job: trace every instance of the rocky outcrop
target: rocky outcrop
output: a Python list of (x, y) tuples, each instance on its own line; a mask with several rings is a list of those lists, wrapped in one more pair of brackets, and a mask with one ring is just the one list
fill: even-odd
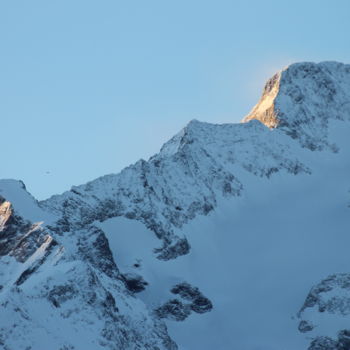
[(152, 317), (146, 306), (130, 294), (131, 279), (121, 275), (115, 263), (106, 238), (102, 230), (90, 225), (83, 229), (65, 232), (58, 224), (53, 231), (41, 223), (33, 223), (17, 214), (10, 202), (1, 197), (0, 206), (0, 304), (1, 308), (0, 327), (0, 346), (6, 350), (19, 349), (81, 349), (82, 344), (87, 348), (117, 350), (121, 349), (176, 350), (177, 346), (168, 335), (166, 326), (161, 320)]
[(146, 289), (148, 282), (144, 280), (142, 276), (138, 274), (132, 273), (125, 273), (121, 275), (122, 280), (124, 281), (126, 285), (129, 290), (130, 291), (134, 293), (138, 293)]
[(240, 196), (243, 190), (243, 181), (237, 177), (232, 169), (239, 168), (260, 177), (268, 178), (279, 172), (286, 172), (292, 175), (303, 173), (310, 173), (310, 169), (300, 160), (292, 146), (285, 142), (286, 136), (277, 130), (274, 134), (259, 122), (254, 121), (247, 124), (234, 124), (214, 125), (193, 120), (179, 133), (163, 146), (159, 154), (152, 157), (147, 161), (141, 160), (116, 175), (107, 175), (83, 185), (75, 187), (70, 191), (52, 197), (40, 203), (41, 208), (54, 213), (60, 217), (52, 231), (65, 232), (85, 228), (97, 221), (102, 222), (110, 218), (121, 216), (142, 222), (160, 239), (160, 247), (155, 250), (159, 259), (170, 260), (189, 253), (190, 246), (186, 238), (173, 233), (198, 215), (207, 215), (216, 207), (218, 199)]
[(314, 150), (328, 149), (337, 152), (336, 140), (330, 140), (328, 126), (330, 120), (350, 120), (350, 99), (348, 94), (350, 77), (350, 65), (334, 62), (323, 62), (318, 64), (307, 62), (291, 65), (271, 78), (266, 85), (261, 99), (248, 116), (243, 119), (244, 123), (256, 118), (270, 128), (277, 128), (293, 138), (299, 141), (302, 146)]
[[(310, 345), (309, 350), (327, 349), (332, 350), (350, 350), (350, 331), (343, 328), (349, 323), (350, 309), (350, 274), (334, 274), (323, 280), (311, 289), (298, 315), (301, 320), (299, 324), (299, 331), (305, 333), (314, 338)], [(337, 337), (327, 333), (334, 333), (334, 325), (338, 324)], [(326, 334), (319, 335), (319, 329), (323, 330)]]
[(325, 313), (337, 314), (345, 316), (350, 315), (350, 274), (334, 274), (325, 279), (311, 289), (300, 311), (300, 317), (309, 309), (314, 309), (316, 312)]
[(311, 343), (308, 349), (309, 350), (350, 350), (350, 331), (348, 330), (343, 330), (338, 333), (336, 340), (329, 337), (323, 337), (321, 336), (314, 339)]
[(29, 221), (24, 219), (15, 213), (11, 203), (0, 196), (0, 256), (5, 256), (7, 255), (15, 257), (18, 262), (24, 262), (38, 249), (45, 246), (45, 250), (49, 251), (56, 243), (47, 231), (42, 227), (40, 223), (32, 223)]
[(178, 321), (183, 321), (193, 312), (201, 314), (211, 311), (213, 307), (211, 301), (202, 294), (197, 287), (192, 287), (188, 282), (184, 282), (176, 285), (171, 289), (171, 293), (179, 297), (175, 299), (171, 299), (164, 304), (160, 307), (155, 310), (157, 316), (161, 318), (165, 318)]

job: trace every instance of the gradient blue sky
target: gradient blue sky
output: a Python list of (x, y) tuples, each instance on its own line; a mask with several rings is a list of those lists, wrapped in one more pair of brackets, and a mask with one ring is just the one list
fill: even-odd
[(215, 0), (139, 1), (38, 0), (24, 1), (0, 1), (0, 122), (2, 147), (0, 177), (22, 179), (37, 198), (42, 199), (107, 173), (117, 172), (140, 158), (147, 158), (158, 151), (161, 145), (193, 118), (216, 123), (227, 122), (239, 122), (258, 100), (265, 80), (276, 71), (295, 61), (311, 61), (334, 60), (350, 63), (350, 0), (238, 1)]

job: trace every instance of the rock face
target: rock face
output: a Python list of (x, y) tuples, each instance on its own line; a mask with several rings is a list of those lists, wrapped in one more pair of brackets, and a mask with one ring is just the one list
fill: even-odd
[(350, 112), (350, 101), (348, 92), (350, 76), (350, 65), (333, 62), (324, 62), (319, 64), (309, 63), (297, 63), (290, 66), (270, 79), (266, 84), (262, 98), (249, 115), (243, 120), (246, 122), (256, 118), (270, 128), (278, 128), (299, 141), (302, 146), (314, 150), (330, 149), (336, 152), (337, 146), (328, 138), (328, 124), (331, 119), (349, 120)]
[(32, 224), (32, 223), (15, 214), (11, 203), (0, 196), (0, 230), (1, 234), (0, 243), (0, 256), (7, 256), (5, 255), (13, 256), (19, 262), (24, 263), (39, 247), (44, 246), (49, 251), (56, 243), (48, 233), (41, 227), (40, 223), (36, 224)]
[(350, 314), (350, 274), (336, 274), (330, 276), (322, 281), (317, 285), (313, 287), (309, 293), (301, 310), (301, 314), (310, 308), (315, 308), (320, 312), (337, 313), (342, 315), (346, 315)]
[(312, 341), (310, 346), (307, 350), (349, 350), (350, 348), (350, 331), (348, 330), (343, 330), (338, 333), (336, 341), (328, 337), (318, 337)]
[(172, 293), (180, 298), (172, 299), (168, 301), (163, 305), (155, 310), (158, 317), (163, 318), (167, 318), (172, 320), (181, 321), (185, 320), (191, 313), (192, 311), (200, 314), (208, 312), (212, 310), (213, 306), (210, 300), (201, 293), (198, 288), (192, 286), (188, 283), (184, 282), (176, 285), (171, 289), (171, 293)]
[[(298, 315), (301, 320), (299, 326), (299, 330), (315, 337), (311, 344), (309, 349), (350, 349), (350, 330), (340, 328), (347, 327), (349, 321), (350, 309), (350, 274), (334, 274), (323, 280), (311, 289)], [(323, 329), (327, 332), (333, 331), (336, 324), (336, 335), (333, 339), (329, 336), (315, 336), (319, 328)]]
[[(253, 341), (264, 325), (249, 330), (246, 310), (257, 304), (255, 318), (265, 314), (259, 306), (267, 304), (269, 313), (274, 307), (280, 313), (280, 306), (266, 291), (264, 284), (274, 284), (277, 289), (284, 281), (274, 281), (272, 273), (289, 250), (288, 224), (279, 226), (279, 235), (267, 235), (271, 230), (268, 224), (281, 217), (287, 221), (295, 212), (288, 213), (288, 198), (282, 201), (278, 212), (268, 211), (263, 225), (239, 240), (234, 214), (240, 204), (249, 212), (252, 200), (261, 188), (297, 186), (313, 177), (323, 159), (341, 156), (347, 148), (340, 148), (332, 132), (334, 128), (344, 129), (350, 119), (350, 66), (332, 62), (319, 63), (301, 63), (292, 65), (270, 79), (266, 85), (260, 101), (242, 123), (217, 125), (194, 120), (164, 145), (158, 153), (147, 161), (141, 159), (118, 174), (107, 175), (40, 202), (29, 195), (21, 182), (0, 180), (0, 344), (4, 349), (61, 350), (125, 350), (174, 350), (182, 347), (225, 350), (229, 348), (250, 349), (254, 348), (295, 350), (297, 346), (285, 342), (276, 346), (275, 340), (260, 335), (261, 343), (234, 343), (240, 336)], [(304, 349), (349, 349), (350, 279), (348, 273), (332, 275), (311, 289), (298, 315), (298, 326), (291, 332), (302, 335)], [(135, 243), (126, 255), (141, 248), (145, 238), (124, 230), (121, 222), (111, 225), (112, 234), (119, 236), (120, 245), (113, 248), (103, 225), (119, 218), (140, 223), (151, 232), (157, 244), (153, 245), (149, 261), (134, 260), (131, 266), (123, 264), (123, 247), (129, 236), (135, 237)], [(194, 226), (206, 231), (208, 227), (198, 226), (201, 219), (213, 217), (222, 213), (227, 205), (230, 209), (227, 226), (216, 225), (213, 229), (218, 237), (224, 229), (229, 240), (216, 251), (215, 240), (201, 241), (189, 232)], [(172, 338), (184, 335), (177, 327), (191, 325), (190, 334), (199, 323), (200, 339), (176, 343)], [(234, 260), (244, 240), (248, 240), (247, 256), (258, 256), (264, 248), (268, 252), (260, 258)], [(275, 245), (280, 252), (268, 271), (258, 269), (271, 259), (269, 248)], [(220, 339), (218, 323), (228, 323), (224, 340)], [(265, 209), (273, 206), (269, 201), (274, 195), (272, 190), (262, 201)], [(338, 168), (344, 172), (350, 169), (345, 156)], [(259, 239), (263, 234), (275, 240), (267, 243)], [(254, 221), (258, 215), (252, 211), (246, 221)], [(212, 344), (206, 340), (207, 333), (214, 333)], [(332, 213), (334, 227), (339, 223), (337, 214)], [(317, 215), (321, 219), (329, 214), (321, 209)], [(306, 232), (297, 248), (306, 244)], [(245, 331), (236, 331), (241, 324), (247, 324)], [(266, 324), (273, 323), (273, 318), (266, 315)], [(281, 319), (282, 324), (291, 315), (286, 313)], [(230, 321), (218, 319), (219, 315), (230, 317)], [(325, 179), (321, 187), (331, 186)], [(260, 287), (259, 292), (252, 294), (252, 289)], [(190, 265), (195, 260), (201, 261), (198, 265)], [(313, 226), (308, 226), (307, 231), (315, 231)], [(254, 288), (245, 287), (255, 281)], [(313, 196), (307, 192), (299, 196)]]
[(308, 167), (299, 160), (292, 145), (284, 144), (284, 135), (279, 132), (272, 134), (261, 123), (214, 125), (193, 120), (181, 132), (164, 145), (159, 153), (146, 162), (142, 160), (123, 170), (120, 174), (104, 176), (84, 185), (75, 187), (70, 191), (40, 203), (41, 208), (61, 216), (53, 230), (66, 232), (84, 227), (96, 221), (102, 222), (113, 217), (123, 216), (144, 223), (163, 243), (156, 251), (159, 259), (169, 260), (189, 253), (190, 247), (185, 237), (178, 237), (174, 232), (198, 215), (206, 215), (215, 208), (218, 197), (232, 197), (239, 196), (243, 188), (241, 181), (233, 174), (232, 168), (238, 166), (260, 177), (269, 177), (273, 174), (282, 171), (292, 174), (309, 173)]
[(39, 223), (33, 223), (17, 214), (10, 202), (1, 197), (0, 214), (0, 249), (1, 253), (0, 266), (0, 303), (1, 307), (0, 328), (0, 347), (7, 350), (22, 349), (168, 349), (175, 350), (178, 346), (169, 338), (165, 324), (151, 316), (143, 303), (135, 299), (129, 292), (112, 257), (106, 237), (102, 231), (92, 226), (66, 234), (57, 230), (53, 231)]

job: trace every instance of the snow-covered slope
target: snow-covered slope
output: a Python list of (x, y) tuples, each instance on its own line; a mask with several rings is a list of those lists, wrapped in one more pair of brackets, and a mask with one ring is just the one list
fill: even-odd
[(295, 174), (310, 171), (297, 157), (298, 145), (288, 142), (289, 138), (279, 131), (272, 133), (260, 123), (214, 125), (193, 120), (182, 131), (162, 147), (161, 151), (147, 162), (142, 160), (123, 170), (120, 174), (104, 176), (84, 185), (75, 187), (62, 195), (55, 196), (41, 203), (42, 208), (62, 216), (59, 226), (66, 230), (70, 230), (71, 226), (83, 227), (96, 220), (103, 221), (112, 217), (124, 216), (128, 218), (141, 221), (162, 240), (162, 245), (159, 249), (159, 259), (167, 260), (188, 253), (190, 248), (184, 235), (175, 235), (173, 231), (199, 214), (205, 215), (215, 208), (218, 197), (239, 197), (243, 188), (242, 180), (234, 174), (235, 168), (244, 169), (260, 177), (268, 177), (279, 171)]
[[(42, 223), (34, 223), (29, 220), (41, 211), (21, 183), (13, 181), (0, 181), (1, 194), (6, 193), (21, 209), (18, 214), (10, 202), (0, 196), (0, 303), (1, 307), (0, 326), (0, 347), (7, 350), (26, 349), (44, 350), (51, 349), (177, 349), (167, 334), (166, 326), (156, 318), (151, 316), (143, 303), (135, 298), (127, 289), (113, 258), (106, 237), (102, 231), (92, 226), (80, 231), (76, 230), (66, 235), (58, 231), (52, 231), (49, 226)], [(24, 217), (19, 214), (26, 212)], [(31, 203), (31, 208), (26, 204)]]
[(261, 100), (243, 123), (216, 125), (193, 120), (161, 148), (160, 152), (147, 161), (141, 160), (116, 175), (107, 175), (39, 203), (27, 193), (22, 183), (9, 180), (0, 181), (0, 298), (3, 311), (0, 317), (0, 345), (9, 350), (31, 347), (36, 350), (49, 349), (180, 349), (185, 350), (234, 349), (247, 350), (344, 349), (350, 329), (348, 278), (349, 268), (348, 247), (350, 168), (350, 66), (332, 62), (295, 64), (278, 73), (267, 83)]

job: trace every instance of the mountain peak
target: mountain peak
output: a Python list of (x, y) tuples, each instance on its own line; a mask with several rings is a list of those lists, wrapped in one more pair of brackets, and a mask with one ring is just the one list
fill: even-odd
[(350, 119), (350, 65), (330, 61), (318, 63), (307, 62), (295, 63), (274, 75), (265, 85), (261, 99), (248, 115), (243, 119), (245, 123), (255, 118), (270, 128), (278, 128), (293, 138), (298, 140), (302, 146), (314, 150), (328, 148), (335, 151), (336, 147), (328, 138), (328, 123), (329, 119), (342, 120)]
[(195, 119), (192, 119), (185, 127), (162, 146), (160, 153), (163, 156), (169, 156), (174, 154), (180, 150), (184, 145), (192, 142), (192, 137), (196, 134), (200, 133), (200, 130), (207, 125), (209, 125), (209, 123), (202, 122)]
[[(337, 121), (350, 119), (350, 67), (336, 62), (312, 63), (305, 62), (292, 65), (274, 75), (267, 83), (260, 101), (242, 124), (213, 124), (192, 120), (157, 153), (147, 161), (142, 159), (118, 173), (106, 175), (40, 202), (35, 201), (19, 180), (0, 180), (0, 295), (2, 308), (0, 343), (5, 349), (76, 349), (113, 350), (117, 349), (174, 350), (184, 347), (194, 349), (253, 349), (259, 346), (268, 349), (341, 349), (349, 338), (350, 300), (350, 275), (348, 271), (349, 222), (348, 203), (350, 147), (349, 143), (350, 123)], [(340, 150), (338, 154), (310, 151), (330, 148), (333, 131)], [(307, 286), (314, 284), (302, 305), (298, 304)], [(341, 272), (315, 283), (322, 275), (334, 271)], [(291, 323), (290, 316), (299, 310), (297, 316)]]
[(17, 213), (24, 218), (33, 222), (40, 221), (50, 222), (54, 218), (49, 214), (44, 212), (39, 208), (37, 200), (28, 192), (25, 185), (23, 181), (19, 180), (9, 179), (0, 179), (0, 196), (12, 204), (15, 208)]

